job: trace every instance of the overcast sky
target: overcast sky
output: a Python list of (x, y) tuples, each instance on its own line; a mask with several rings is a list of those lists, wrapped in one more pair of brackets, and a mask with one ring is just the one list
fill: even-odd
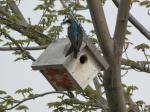
[[(41, 93), (49, 91), (54, 91), (54, 90), (44, 77), (37, 71), (32, 71), (31, 66), (32, 62), (28, 60), (29, 61), (19, 61), (15, 62), (13, 61), (16, 57), (9, 52), (1, 52), (0, 50), (0, 63), (1, 61), (0, 68), (0, 90), (6, 90), (9, 94), (13, 94), (17, 89), (22, 88), (30, 87), (34, 89), (36, 93)], [(123, 82), (128, 84), (129, 85), (136, 85), (140, 89), (137, 91), (135, 91), (133, 99), (136, 100), (143, 100), (148, 103), (150, 104), (150, 91), (148, 87), (149, 87), (150, 83), (150, 74), (148, 74), (140, 72), (140, 73), (133, 71), (129, 71), (129, 73), (123, 77)], [(33, 8), (38, 4), (38, 2), (34, 0), (24, 0), (21, 4), (20, 8), (26, 18), (30, 17), (33, 24), (37, 23), (39, 19), (41, 14), (37, 12), (33, 12)], [(46, 105), (46, 103), (56, 99), (58, 98), (54, 95), (48, 95), (50, 96), (43, 97), (36, 100), (35, 101), (27, 102), (30, 106), (29, 105), (30, 109), (29, 112), (48, 112), (48, 108)], [(149, 23), (150, 18), (147, 14), (147, 10), (144, 8), (142, 8), (137, 5), (133, 5), (132, 8), (131, 13), (148, 29), (150, 29), (150, 21)], [(115, 6), (111, 3), (111, 0), (109, 0), (105, 6), (105, 12), (111, 35), (113, 35), (113, 34), (115, 23), (116, 14), (117, 14)], [(133, 32), (133, 33), (130, 37), (131, 42), (134, 42), (135, 44), (136, 45), (140, 43), (144, 43), (145, 42), (150, 45), (150, 41), (146, 40), (143, 36), (143, 35), (138, 32), (133, 26), (129, 30)], [(139, 60), (143, 58), (143, 55), (138, 55), (140, 54), (135, 53), (135, 50), (128, 50), (128, 55), (131, 59), (135, 59)], [(36, 51), (32, 52), (32, 53), (36, 59), (43, 51), (42, 50), (40, 51)], [(85, 27), (85, 30), (89, 30), (91, 26), (87, 26), (89, 27)], [(90, 16), (88, 12), (86, 13), (87, 17), (91, 17)], [(17, 111), (13, 110), (9, 112), (15, 112)]]

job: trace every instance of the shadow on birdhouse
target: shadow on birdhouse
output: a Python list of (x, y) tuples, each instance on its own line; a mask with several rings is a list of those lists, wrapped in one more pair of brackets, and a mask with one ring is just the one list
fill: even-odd
[(80, 90), (85, 88), (89, 83), (100, 71), (108, 68), (108, 65), (104, 58), (101, 55), (99, 51), (88, 39), (84, 39), (84, 40), (80, 49), (80, 51), (78, 54), (77, 59), (75, 59), (73, 53), (70, 55), (66, 57), (65, 58), (66, 51), (67, 53), (69, 46), (70, 48), (70, 43), (68, 39), (66, 38), (64, 39), (60, 39), (56, 40), (49, 45), (49, 46), (40, 56), (34, 63), (33, 61), (32, 68), (35, 70), (42, 70), (46, 71), (46, 76), (45, 76), (47, 79), (51, 84), (57, 91), (63, 91)]

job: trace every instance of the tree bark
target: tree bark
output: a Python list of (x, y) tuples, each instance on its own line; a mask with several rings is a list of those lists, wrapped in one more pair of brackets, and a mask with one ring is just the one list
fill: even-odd
[(120, 2), (120, 6), (118, 10), (118, 14), (114, 36), (114, 40), (111, 39), (108, 29), (102, 6), (99, 0), (87, 0), (87, 1), (91, 15), (92, 20), (94, 25), (95, 30), (104, 56), (108, 62), (109, 64), (109, 69), (104, 72), (104, 86), (108, 103), (109, 107), (111, 112), (125, 112), (127, 111), (126, 108), (125, 100), (123, 92), (123, 89), (121, 81), (121, 64), (122, 50), (124, 43), (126, 29), (127, 27), (128, 15), (130, 7), (130, 4), (131, 0), (121, 0)]
[(106, 20), (102, 6), (99, 0), (87, 0), (88, 5), (90, 12), (93, 23), (96, 33), (99, 43), (105, 58), (109, 64), (110, 62), (111, 64), (112, 59), (111, 61), (112, 58), (113, 52), (113, 41), (110, 35), (106, 21)]
[(16, 4), (14, 0), (8, 0), (8, 2), (7, 0), (8, 4), (13, 12), (17, 17), (20, 21), (20, 25), (21, 24), (25, 26), (28, 26), (28, 24), (20, 10)]

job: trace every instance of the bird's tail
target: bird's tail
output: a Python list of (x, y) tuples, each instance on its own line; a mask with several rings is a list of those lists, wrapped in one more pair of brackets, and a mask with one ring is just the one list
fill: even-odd
[(78, 53), (78, 52), (75, 48), (74, 50), (74, 57), (76, 60)]
[(66, 57), (73, 52), (73, 46), (71, 45), (65, 56)]
[(72, 53), (73, 51), (74, 53), (74, 58), (78, 58), (77, 57), (79, 50), (76, 49), (71, 45), (65, 56), (66, 57)]

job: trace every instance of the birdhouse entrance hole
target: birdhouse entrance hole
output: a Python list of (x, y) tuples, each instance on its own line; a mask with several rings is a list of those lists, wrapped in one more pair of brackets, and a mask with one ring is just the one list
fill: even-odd
[(80, 58), (80, 63), (83, 64), (88, 60), (87, 56), (86, 55), (82, 55)]

